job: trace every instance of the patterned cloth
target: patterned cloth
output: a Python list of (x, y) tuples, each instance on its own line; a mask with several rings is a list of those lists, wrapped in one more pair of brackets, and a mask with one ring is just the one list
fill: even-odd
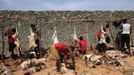
[(51, 51), (51, 55), (50, 53), (51, 58), (58, 60), (60, 59), (60, 55), (58, 54), (62, 53), (64, 55), (68, 55), (69, 51), (68, 49), (68, 45), (67, 45), (63, 43), (57, 43), (52, 45), (51, 45), (50, 49)]

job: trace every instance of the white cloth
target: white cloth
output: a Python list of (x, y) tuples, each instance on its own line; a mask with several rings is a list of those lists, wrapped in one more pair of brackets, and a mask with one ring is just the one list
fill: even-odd
[(122, 34), (130, 34), (130, 24), (126, 23), (128, 24), (122, 24), (122, 28), (123, 28)]
[(34, 33), (32, 31), (30, 36), (28, 36), (29, 40), (29, 48), (36, 47), (37, 45), (35, 43)]
[(74, 26), (74, 30), (73, 39), (75, 40), (79, 40), (77, 38), (76, 29)]
[(101, 34), (99, 43), (106, 43), (106, 39), (105, 34), (103, 31)]
[(59, 43), (58, 38), (56, 35), (54, 39), (54, 44)]
[(59, 43), (56, 30), (55, 30), (54, 34), (52, 36), (53, 44)]

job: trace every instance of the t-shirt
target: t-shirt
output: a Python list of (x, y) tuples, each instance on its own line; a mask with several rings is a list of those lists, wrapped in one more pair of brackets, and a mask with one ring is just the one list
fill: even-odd
[(5, 32), (5, 35), (12, 36), (14, 33), (11, 28), (7, 28), (9, 29)]
[(14, 38), (11, 37), (13, 36), (8, 36), (8, 44), (14, 44)]
[(81, 40), (79, 41), (80, 49), (81, 50), (87, 50), (87, 41), (85, 40)]
[(63, 53), (66, 55), (69, 53), (68, 47), (69, 46), (63, 43), (57, 43), (53, 45), (55, 46), (55, 47), (58, 52)]
[(101, 32), (100, 30), (97, 34), (98, 41), (100, 41), (101, 33)]
[(130, 24), (122, 24), (122, 28), (123, 28), (122, 34), (130, 34)]

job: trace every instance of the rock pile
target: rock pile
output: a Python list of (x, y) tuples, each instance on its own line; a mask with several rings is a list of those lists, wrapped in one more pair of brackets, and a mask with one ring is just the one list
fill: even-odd
[(0, 74), (3, 75), (13, 75), (13, 72), (15, 72), (15, 69), (10, 66), (12, 65), (7, 64), (3, 66), (0, 70)]
[(20, 66), (21, 69), (27, 71), (31, 73), (38, 72), (46, 68), (46, 65), (43, 63), (47, 60), (44, 58), (40, 58), (42, 59), (34, 59), (30, 60), (30, 59), (22, 62)]
[(129, 56), (125, 54), (123, 54), (119, 51), (112, 50), (110, 51), (105, 51), (107, 52), (103, 55), (102, 55), (88, 54), (83, 56), (82, 58), (84, 59), (86, 65), (90, 67), (95, 67), (97, 65), (103, 64), (110, 65), (119, 66), (123, 66), (124, 65), (124, 61), (123, 58)]

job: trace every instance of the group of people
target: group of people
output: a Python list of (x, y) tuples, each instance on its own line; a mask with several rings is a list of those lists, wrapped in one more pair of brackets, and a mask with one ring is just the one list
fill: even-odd
[[(22, 55), (21, 51), (20, 48), (21, 50), (19, 39), (18, 40), (19, 36), (18, 38), (17, 28), (17, 24), (13, 22), (12, 22), (10, 26), (9, 24), (9, 26), (5, 33), (5, 36), (7, 36), (7, 39), (9, 47), (9, 51), (11, 54), (12, 59), (16, 59), (17, 56), (14, 51), (15, 48), (19, 50), (20, 56)], [(35, 25), (32, 24), (31, 27), (31, 35), (27, 37), (29, 37), (29, 49), (34, 48), (35, 54), (36, 52), (36, 57), (39, 58), (39, 51), (38, 50), (40, 46), (39, 39), (39, 33), (35, 26)]]
[[(66, 61), (70, 55), (70, 53), (74, 50), (70, 50), (72, 49), (71, 46), (64, 43), (58, 42), (54, 43), (52, 46), (51, 44), (50, 51), (52, 56), (56, 59), (57, 64), (58, 66), (58, 62), (63, 63), (65, 63), (66, 65)], [(129, 53), (131, 53), (130, 48), (130, 35), (132, 32), (131, 27), (129, 23), (127, 23), (127, 19), (124, 19), (122, 24), (121, 27), (121, 49), (122, 51), (125, 45), (125, 42), (128, 49)], [(108, 45), (110, 42), (110, 38), (109, 34), (110, 35), (108, 31), (106, 31), (106, 27), (102, 25), (101, 26), (100, 31), (97, 33), (99, 49), (99, 52), (105, 52), (107, 49)], [(16, 32), (16, 28), (15, 24), (12, 24), (11, 27), (9, 27), (5, 34), (5, 36), (7, 36), (8, 37), (9, 51), (11, 51), (12, 54), (10, 55), (13, 56), (14, 54), (14, 49), (16, 46), (15, 42), (15, 38), (13, 36)], [(38, 59), (39, 54), (38, 56), (38, 52), (40, 45), (39, 36), (40, 36), (38, 31), (36, 29), (34, 25), (31, 25), (31, 36), (28, 37), (32, 40), (30, 41), (33, 42), (33, 45), (30, 46), (31, 47), (33, 46), (36, 54)], [(78, 44), (78, 48), (77, 49), (79, 54), (83, 55), (86, 54), (88, 49), (87, 44), (87, 40), (86, 40), (81, 36), (80, 35), (79, 39), (74, 39), (75, 45), (76, 43)], [(75, 62), (72, 58), (73, 63), (75, 63)], [(60, 68), (57, 70), (60, 71)]]
[[(56, 59), (56, 65), (59, 65), (59, 66), (57, 66), (57, 71), (60, 71), (60, 67), (59, 67), (61, 65), (58, 64), (65, 63), (66, 66), (67, 62), (67, 61), (70, 57), (72, 59), (72, 63), (75, 64), (74, 57), (74, 56), (70, 54), (75, 50), (72, 50), (71, 46), (72, 48), (72, 45), (68, 45), (64, 43), (60, 42), (56, 42), (58, 43), (54, 43), (53, 46), (52, 44), (50, 48), (51, 52), (50, 56), (55, 59)], [(81, 36), (80, 36), (78, 41), (78, 39), (74, 39), (74, 42), (78, 44), (79, 44), (79, 46), (78, 50), (79, 54), (83, 54), (82, 55), (86, 54), (87, 49), (88, 51), (87, 44), (87, 40), (86, 40)]]
[[(123, 19), (121, 24), (119, 28), (120, 32), (119, 30), (119, 33), (117, 33), (117, 38), (120, 34), (120, 38), (116, 39), (116, 42), (115, 43), (120, 46), (119, 49), (120, 50), (122, 51), (120, 52), (125, 52), (124, 48), (125, 49), (126, 46), (127, 48), (127, 50), (130, 55), (132, 54), (132, 52), (130, 48), (130, 35), (132, 32), (132, 27), (127, 21), (127, 19)], [(110, 35), (109, 37), (110, 33), (108, 31), (110, 30), (108, 29), (107, 31), (107, 27), (102, 25), (101, 24), (101, 29), (100, 30), (97, 34), (98, 40), (99, 41), (98, 44), (98, 48), (99, 52), (104, 52), (105, 54), (105, 52), (108, 48), (108, 46), (110, 42)], [(113, 40), (114, 42), (114, 39)]]

